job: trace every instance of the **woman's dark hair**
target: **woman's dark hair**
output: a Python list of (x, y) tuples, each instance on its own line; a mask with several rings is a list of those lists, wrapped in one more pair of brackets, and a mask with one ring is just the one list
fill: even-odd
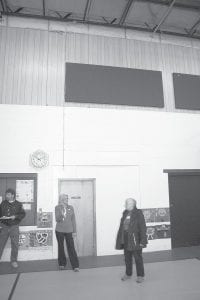
[(11, 193), (11, 194), (15, 196), (13, 197), (16, 197), (16, 193), (14, 189), (10, 188), (9, 187), (6, 191), (6, 195), (7, 193)]

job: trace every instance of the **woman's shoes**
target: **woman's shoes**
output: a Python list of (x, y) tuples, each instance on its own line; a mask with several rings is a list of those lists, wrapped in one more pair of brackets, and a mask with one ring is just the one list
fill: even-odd
[(140, 276), (138, 276), (136, 280), (137, 283), (142, 283), (144, 281), (144, 277)]
[[(144, 277), (140, 276), (138, 276), (136, 280), (137, 283), (142, 283), (144, 281)], [(125, 280), (131, 279), (131, 276), (129, 276), (125, 274), (125, 276), (124, 274), (121, 278), (122, 281), (127, 281)]]
[(126, 280), (131, 278), (131, 276), (129, 276), (125, 274), (125, 276), (124, 274), (121, 278), (122, 281), (126, 281)]
[(79, 272), (80, 271), (79, 268), (74, 268), (74, 272)]
[(17, 267), (18, 269), (18, 263), (16, 261), (12, 261), (14, 262), (11, 262), (12, 267), (16, 269)]
[[(66, 268), (66, 266), (64, 266), (60, 265), (59, 268), (59, 270), (65, 270)], [(79, 272), (80, 271), (79, 268), (74, 268), (73, 271), (75, 272)]]

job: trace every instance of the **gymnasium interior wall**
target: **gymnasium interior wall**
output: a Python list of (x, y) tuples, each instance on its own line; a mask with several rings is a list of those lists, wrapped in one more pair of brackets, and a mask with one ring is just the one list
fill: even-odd
[[(0, 26), (0, 134), (1, 138), (0, 155), (0, 173), (38, 173), (38, 192), (37, 207), (47, 212), (53, 212), (58, 199), (58, 178), (96, 178), (95, 210), (97, 255), (113, 255), (121, 252), (114, 250), (116, 234), (125, 199), (131, 196), (137, 199), (138, 207), (144, 209), (169, 209), (169, 203), (167, 174), (162, 173), (164, 169), (200, 169), (199, 151), (200, 147), (200, 120), (198, 112), (175, 110), (172, 73), (176, 72), (200, 75), (200, 42), (181, 39), (176, 41), (169, 37), (153, 36), (130, 31), (112, 30), (97, 27), (13, 18), (4, 18)], [(66, 61), (71, 62), (117, 66), (162, 71), (165, 107), (161, 109), (82, 104), (64, 104), (65, 66)], [(55, 223), (54, 217), (52, 227), (47, 229), (52, 232), (52, 243), (47, 247), (38, 247), (28, 250), (20, 249), (19, 259), (24, 260), (57, 258), (57, 246), (54, 233)], [(42, 149), (48, 153), (50, 159), (49, 166), (41, 170), (35, 170), (29, 163), (29, 154), (38, 149)], [(145, 251), (154, 251), (171, 249), (171, 237), (156, 238), (150, 235), (149, 245)], [(38, 231), (37, 226), (20, 228), (23, 232)], [(3, 256), (4, 261), (9, 259), (9, 245)], [(148, 227), (160, 225), (160, 222), (149, 222)], [(169, 220), (163, 223), (170, 226)]]

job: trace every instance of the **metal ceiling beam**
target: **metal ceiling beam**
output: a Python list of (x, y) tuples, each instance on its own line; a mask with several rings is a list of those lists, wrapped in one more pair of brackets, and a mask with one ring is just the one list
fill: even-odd
[(55, 15), (56, 13), (62, 20), (63, 17), (59, 12), (55, 11)]
[(154, 29), (153, 31), (155, 34), (163, 23), (164, 23), (168, 16), (171, 12), (176, 1), (177, 0), (172, 0), (171, 4), (170, 5), (166, 11), (158, 24)]
[[(181, 1), (176, 3), (175, 3), (174, 7), (177, 8), (191, 10), (196, 10), (194, 11), (198, 10), (199, 12), (200, 8), (200, 4), (198, 5), (192, 5), (190, 0), (189, 2), (188, 0), (188, 3), (184, 3)], [(164, 0), (138, 0), (136, 1), (150, 4), (152, 4), (150, 3), (164, 6), (169, 6), (170, 1), (168, 0), (162, 1)]]
[(109, 24), (109, 21), (104, 17), (101, 18), (105, 21), (106, 24)]
[(190, 36), (194, 35), (200, 24), (200, 17), (196, 22), (190, 29), (188, 33), (189, 37)]
[(84, 12), (84, 15), (83, 20), (86, 21), (84, 20), (88, 19), (89, 14), (91, 7), (92, 1), (94, 0), (87, 0)]
[(72, 15), (72, 12), (70, 12), (63, 16), (64, 15), (60, 15), (62, 14), (60, 13), (56, 11), (54, 13), (58, 15), (60, 17), (58, 18), (65, 19), (70, 18), (68, 17)]
[(137, 0), (128, 0), (127, 4), (126, 5), (119, 21), (119, 25), (123, 25), (131, 8), (132, 6), (136, 1)]
[(108, 19), (104, 17), (100, 17), (107, 23), (105, 24), (114, 24), (117, 19), (117, 18), (112, 19), (111, 21), (107, 20)]
[(3, 0), (5, 8), (5, 11), (8, 12), (8, 11), (12, 13), (12, 11), (8, 5), (7, 0)]
[[(82, 24), (86, 24), (93, 25), (103, 26), (115, 28), (127, 29), (140, 31), (145, 32), (152, 33), (152, 29), (146, 27), (128, 26), (126, 25), (122, 26), (118, 24), (111, 24), (110, 22), (106, 23), (99, 22), (95, 21), (88, 20), (84, 21), (81, 19), (69, 18), (65, 19), (58, 17), (49, 16), (35, 15), (30, 14), (16, 13), (5, 12), (1, 14), (3, 15), (10, 16), (14, 16), (26, 18), (32, 18), (37, 19), (50, 21), (69, 22), (74, 22)], [(164, 34), (166, 34), (176, 36), (188, 38), (188, 34), (186, 33), (171, 32), (166, 30), (162, 30), (161, 32), (158, 28), (157, 33)], [(200, 34), (199, 36), (195, 35), (193, 35), (190, 37), (196, 39), (200, 40)]]
[(45, 0), (42, 0), (43, 16), (46, 16), (46, 5)]
[(64, 19), (70, 18), (68, 17), (72, 15), (72, 12), (67, 13), (63, 18)]
[(3, 13), (4, 12), (6, 11), (5, 8), (3, 0), (0, 0), (1, 5)]
[(14, 13), (18, 13), (24, 9), (24, 7), (20, 7), (14, 11)]
[(4, 11), (7, 12), (8, 12), (9, 8), (8, 10), (8, 4), (6, 0), (2, 0), (4, 8)]
[(114, 24), (116, 22), (117, 18), (114, 18), (110, 23), (110, 24)]

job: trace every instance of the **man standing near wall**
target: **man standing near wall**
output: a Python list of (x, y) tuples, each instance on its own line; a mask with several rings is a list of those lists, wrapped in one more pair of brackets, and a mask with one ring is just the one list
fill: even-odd
[(133, 255), (135, 260), (137, 277), (137, 283), (140, 283), (144, 281), (144, 267), (142, 253), (142, 249), (146, 247), (147, 243), (146, 229), (146, 225), (144, 217), (142, 211), (136, 207), (136, 202), (133, 198), (128, 198), (125, 203), (125, 210), (121, 219), (120, 226), (118, 231), (116, 245), (116, 249), (124, 249), (125, 262), (126, 268), (126, 273), (122, 278), (122, 282), (132, 277), (132, 265), (133, 263), (132, 261)]
[(16, 200), (16, 194), (14, 190), (9, 188), (6, 192), (5, 198), (6, 198), (0, 205), (0, 260), (7, 241), (10, 236), (11, 242), (11, 264), (13, 268), (17, 268), (18, 266), (17, 259), (18, 255), (19, 241), (19, 224), (21, 221), (25, 216), (25, 212), (22, 205), (19, 201)]

